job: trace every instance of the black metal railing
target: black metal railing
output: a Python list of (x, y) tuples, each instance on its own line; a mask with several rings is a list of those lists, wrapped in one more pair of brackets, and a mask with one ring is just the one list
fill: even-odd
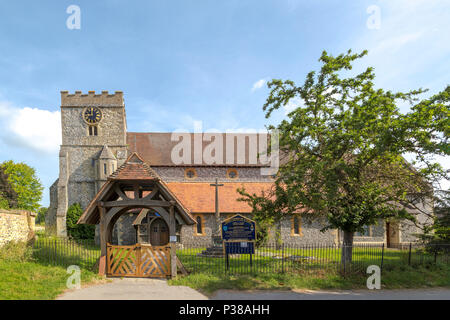
[[(418, 244), (408, 244), (400, 246), (393, 246), (386, 248), (384, 244), (364, 244), (358, 243), (351, 246), (340, 244), (312, 244), (304, 245), (282, 244), (265, 245), (254, 249), (253, 253), (235, 254), (227, 254), (223, 252), (208, 250), (205, 246), (187, 245), (179, 246), (177, 253), (178, 257), (188, 271), (192, 273), (231, 274), (274, 273), (319, 273), (329, 271), (335, 271), (340, 273), (365, 272), (369, 265), (378, 265), (381, 269), (385, 266), (412, 265), (423, 263), (449, 263), (449, 244), (438, 250), (433, 250), (433, 246), (426, 246)], [(231, 246), (241, 246), (238, 241)], [(239, 252), (239, 250), (232, 250), (229, 252)], [(351, 252), (351, 258), (346, 256)]]
[[(410, 243), (398, 245), (392, 245), (388, 248), (383, 244), (369, 244), (359, 243), (349, 246), (342, 244), (308, 244), (304, 245), (286, 244), (269, 244), (246, 251), (245, 245), (240, 242), (233, 242), (230, 247), (228, 256), (221, 248), (208, 248), (204, 245), (178, 244), (177, 256), (187, 271), (193, 273), (228, 274), (279, 273), (287, 273), (298, 274), (313, 273), (318, 274), (323, 272), (332, 271), (341, 273), (364, 272), (369, 265), (378, 265), (381, 269), (407, 265), (412, 266), (428, 264), (450, 264), (450, 244), (428, 244)], [(77, 265), (83, 268), (93, 269), (100, 255), (100, 246), (92, 240), (77, 240), (61, 238), (37, 238), (33, 244), (33, 256), (36, 261), (47, 264), (64, 266)], [(351, 258), (345, 255), (351, 254)]]
[(94, 240), (88, 239), (79, 239), (79, 240), (63, 238), (37, 238), (33, 244), (33, 258), (40, 263), (63, 266), (77, 265), (82, 268), (92, 269), (100, 256), (100, 246), (96, 244)]

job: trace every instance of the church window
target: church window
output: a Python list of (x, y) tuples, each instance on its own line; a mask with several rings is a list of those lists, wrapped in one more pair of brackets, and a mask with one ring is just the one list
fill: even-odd
[(98, 134), (98, 130), (97, 126), (89, 126), (89, 136), (97, 136)]
[(185, 170), (185, 178), (190, 179), (195, 179), (197, 176), (196, 170), (193, 168), (189, 168)]
[(297, 216), (293, 216), (292, 220), (291, 229), (291, 235), (300, 236), (301, 234), (301, 227), (300, 218)]
[(108, 165), (104, 164), (104, 173), (106, 176), (107, 172), (107, 166)]
[(196, 235), (204, 235), (204, 222), (202, 217), (200, 216), (196, 216), (195, 221), (196, 219), (196, 223), (197, 223), (195, 227), (196, 229)]
[(228, 169), (227, 172), (227, 177), (230, 179), (237, 179), (238, 177), (238, 173), (236, 169), (232, 168), (233, 169)]

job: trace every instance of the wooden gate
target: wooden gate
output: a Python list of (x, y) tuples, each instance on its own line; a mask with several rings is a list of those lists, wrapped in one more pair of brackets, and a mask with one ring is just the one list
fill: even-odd
[(165, 277), (170, 276), (171, 269), (170, 266), (170, 246), (155, 246), (140, 244), (126, 246), (112, 245), (108, 243), (107, 246), (107, 276), (134, 277)]

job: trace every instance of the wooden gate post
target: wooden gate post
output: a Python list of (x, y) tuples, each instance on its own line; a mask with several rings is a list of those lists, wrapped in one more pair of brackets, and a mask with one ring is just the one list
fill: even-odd
[(107, 260), (106, 258), (107, 252), (106, 223), (106, 211), (104, 207), (103, 206), (99, 206), (100, 218), (100, 239), (101, 255), (99, 259), (98, 268), (99, 266), (98, 274), (103, 276), (106, 275), (106, 266)]
[(176, 246), (176, 224), (174, 210), (175, 201), (170, 201), (171, 204), (169, 210), (169, 215), (170, 213), (169, 220), (169, 228), (170, 252), (170, 258), (171, 278), (173, 279), (177, 277)]

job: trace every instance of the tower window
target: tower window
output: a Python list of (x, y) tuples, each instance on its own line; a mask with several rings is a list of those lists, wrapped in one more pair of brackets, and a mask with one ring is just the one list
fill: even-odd
[(97, 136), (98, 134), (98, 130), (97, 126), (89, 126), (89, 136)]
[(106, 176), (107, 172), (107, 166), (108, 165), (104, 164), (104, 173)]

